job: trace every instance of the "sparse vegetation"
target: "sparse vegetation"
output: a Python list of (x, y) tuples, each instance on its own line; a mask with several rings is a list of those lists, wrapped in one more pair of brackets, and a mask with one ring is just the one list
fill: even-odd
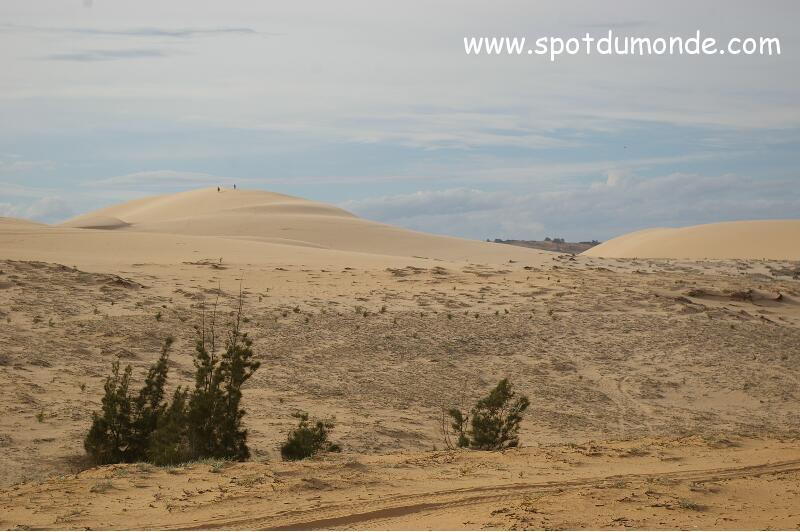
[(699, 512), (704, 511), (707, 507), (704, 505), (700, 504), (688, 499), (681, 499), (678, 503), (679, 507), (686, 510), (698, 511)]
[(530, 403), (527, 396), (518, 396), (508, 379), (502, 379), (494, 389), (484, 398), (478, 401), (468, 415), (459, 408), (451, 408), (447, 413), (451, 419), (449, 430), (445, 424), (443, 427), (446, 445), (451, 449), (454, 445), (451, 436), (451, 430), (456, 436), (455, 446), (484, 450), (501, 450), (519, 445), (518, 432), (523, 415)]
[(338, 452), (340, 449), (338, 445), (331, 443), (328, 439), (330, 431), (335, 427), (331, 420), (317, 420), (312, 426), (307, 412), (298, 412), (293, 415), (299, 420), (298, 427), (289, 433), (286, 441), (280, 449), (282, 458), (286, 460), (301, 460), (312, 456), (320, 452)]
[(112, 482), (108, 480), (101, 480), (94, 484), (90, 489), (90, 493), (105, 493), (115, 488)]

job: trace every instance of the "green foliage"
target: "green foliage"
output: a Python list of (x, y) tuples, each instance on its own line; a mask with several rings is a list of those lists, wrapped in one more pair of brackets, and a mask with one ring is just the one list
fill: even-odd
[(102, 400), (102, 406), (101, 413), (93, 412), (93, 421), (90, 429), (84, 441), (84, 448), (97, 464), (104, 464), (135, 461), (129, 450), (133, 428), (133, 408), (131, 399), (128, 391), (132, 369), (129, 364), (121, 374), (119, 361), (115, 361), (112, 366), (112, 373), (106, 380), (104, 387), (105, 394)]
[(452, 418), (451, 426), (458, 438), (456, 442), (456, 445), (461, 448), (467, 447), (470, 445), (470, 441), (467, 435), (468, 429), (468, 424), (469, 416), (464, 415), (458, 408), (453, 408), (448, 411), (449, 416)]
[(156, 429), (159, 418), (166, 408), (163, 399), (168, 369), (169, 351), (173, 342), (172, 338), (167, 338), (162, 349), (160, 358), (149, 370), (143, 387), (137, 396), (133, 397), (129, 391), (132, 368), (129, 364), (120, 375), (119, 360), (112, 365), (112, 374), (106, 380), (101, 413), (94, 413), (92, 426), (84, 442), (85, 451), (99, 464), (140, 461), (146, 457), (151, 435)]
[(192, 458), (188, 436), (187, 403), (188, 390), (179, 387), (174, 393), (172, 400), (159, 418), (156, 429), (151, 436), (146, 456), (149, 461), (157, 465), (172, 465), (186, 462)]
[(261, 365), (253, 360), (252, 341), (240, 329), (241, 304), (239, 312), (226, 341), (226, 350), (220, 355), (216, 350), (217, 341), (213, 320), (209, 329), (200, 331), (195, 353), (195, 388), (188, 403), (189, 440), (193, 456), (237, 460), (245, 460), (251, 455), (246, 444), (247, 430), (242, 428), (242, 421), (245, 411), (240, 407), (243, 385)]
[(330, 421), (316, 421), (314, 425), (310, 424), (308, 412), (298, 412), (292, 415), (300, 420), (298, 427), (290, 432), (286, 441), (281, 448), (281, 455), (284, 460), (302, 460), (323, 451), (336, 452), (340, 450), (339, 446), (331, 443), (328, 439), (329, 433), (335, 425)]
[(240, 292), (239, 308), (225, 342), (225, 351), (218, 352), (215, 324), (216, 304), (208, 326), (204, 311), (195, 351), (195, 385), (192, 391), (179, 387), (174, 393), (171, 401), (165, 400), (165, 387), (168, 375), (169, 353), (173, 340), (167, 337), (158, 360), (149, 370), (142, 388), (136, 396), (130, 393), (131, 366), (127, 366), (121, 374), (118, 361), (112, 367), (112, 374), (107, 378), (101, 413), (93, 413), (93, 422), (83, 444), (87, 452), (98, 464), (149, 461), (161, 465), (175, 464), (204, 458), (246, 460), (250, 454), (246, 442), (248, 433), (241, 423), (246, 412), (241, 407), (242, 387), (261, 364), (253, 359), (252, 341), (239, 329), (242, 318), (242, 297)]
[(134, 402), (134, 414), (130, 447), (130, 453), (139, 459), (146, 456), (152, 433), (156, 430), (159, 419), (163, 414), (167, 406), (163, 401), (164, 397), (164, 388), (166, 384), (168, 373), (169, 351), (174, 341), (172, 337), (168, 337), (165, 341), (158, 361), (149, 369), (145, 382)]
[(530, 405), (529, 399), (525, 396), (517, 396), (508, 380), (503, 378), (487, 397), (480, 400), (472, 410), (471, 429), (471, 447), (488, 450), (497, 450), (518, 445), (518, 432), (523, 413)]
[(450, 409), (447, 413), (451, 419), (451, 428), (458, 437), (457, 446), (485, 450), (499, 450), (518, 446), (518, 433), (523, 414), (531, 404), (527, 396), (518, 396), (513, 390), (512, 384), (506, 379), (502, 379), (494, 389), (485, 397), (477, 402), (468, 416), (457, 408)]

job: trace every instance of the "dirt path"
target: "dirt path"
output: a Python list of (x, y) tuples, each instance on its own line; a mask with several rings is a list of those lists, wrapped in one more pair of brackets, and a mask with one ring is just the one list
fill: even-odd
[(372, 521), (381, 521), (381, 527), (392, 528), (390, 520), (423, 512), (438, 511), (456, 511), (460, 508), (479, 504), (508, 502), (508, 500), (518, 500), (532, 494), (561, 491), (605, 484), (630, 483), (649, 480), (656, 476), (662, 481), (704, 483), (735, 479), (742, 479), (800, 471), (800, 459), (780, 462), (766, 463), (741, 467), (669, 472), (656, 474), (626, 474), (537, 483), (516, 483), (498, 486), (480, 487), (439, 491), (393, 497), (367, 503), (351, 504), (333, 504), (311, 510), (294, 511), (241, 518), (225, 518), (187, 525), (181, 524), (165, 528), (194, 530), (224, 528), (282, 530), (301, 530), (343, 528), (367, 528)]

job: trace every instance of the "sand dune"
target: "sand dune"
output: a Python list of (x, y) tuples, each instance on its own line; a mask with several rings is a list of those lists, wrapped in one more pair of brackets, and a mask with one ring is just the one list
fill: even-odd
[(28, 220), (9, 217), (0, 217), (0, 228), (7, 231), (17, 228), (43, 227), (45, 225), (34, 221)]
[(678, 228), (656, 228), (634, 232), (615, 238), (586, 251), (583, 255), (595, 257), (630, 258), (720, 259), (749, 259), (800, 260), (800, 220), (765, 220), (763, 221), (743, 221), (709, 224)]
[[(223, 239), (244, 250), (249, 245), (242, 240), (257, 242), (259, 246), (270, 244), (363, 254), (496, 263), (506, 263), (510, 260), (541, 262), (551, 255), (539, 251), (416, 232), (362, 219), (338, 207), (275, 193), (252, 190), (224, 190), (219, 193), (215, 187), (181, 193), (145, 198), (106, 208), (77, 217), (61, 224), (61, 228), (113, 229), (120, 243), (143, 233)], [(281, 254), (284, 260), (291, 258), (295, 250), (271, 250), (267, 255)], [(251, 260), (258, 262), (265, 256), (265, 249), (253, 249)]]

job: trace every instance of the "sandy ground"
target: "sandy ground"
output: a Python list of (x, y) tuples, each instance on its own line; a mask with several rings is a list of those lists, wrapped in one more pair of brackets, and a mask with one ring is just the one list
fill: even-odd
[[(346, 250), (333, 247), (342, 213), (324, 218), (325, 231), (314, 232), (309, 213), (269, 214), (272, 222), (254, 236), (176, 234), (141, 229), (115, 211), (103, 213), (127, 224), (112, 230), (60, 228), (0, 220), (0, 447), (0, 527), (115, 528), (145, 527), (468, 528), (800, 528), (797, 482), (800, 465), (800, 263), (750, 260), (700, 261), (611, 259), (556, 254), (510, 246), (404, 233), (393, 255), (384, 243), (354, 237)], [(201, 304), (217, 298), (227, 316), (242, 283), (249, 331), (262, 366), (244, 393), (253, 461), (241, 464), (208, 463), (163, 469), (138, 464), (85, 470), (82, 442), (111, 363), (119, 357), (141, 376), (167, 335), (176, 336), (171, 377), (173, 385), (192, 380), (191, 352)], [(532, 399), (518, 450), (500, 453), (442, 451), (441, 408), (475, 400), (506, 375)], [(281, 463), (277, 449), (294, 422), (291, 413), (299, 409), (337, 420), (333, 436), (345, 452), (298, 464)], [(281, 222), (304, 228), (300, 245), (266, 240)]]
[(171, 468), (155, 468), (147, 464), (108, 466), (39, 483), (16, 486), (7, 492), (2, 503), (2, 523), (5, 527), (206, 529), (211, 528), (268, 529), (599, 529), (603, 528), (690, 529), (795, 529), (800, 527), (800, 452), (795, 442), (709, 440), (688, 438), (673, 440), (638, 440), (620, 443), (546, 446), (513, 450), (502, 453), (451, 451), (378, 455), (332, 455), (299, 463), (271, 462), (230, 463), (206, 462)]

